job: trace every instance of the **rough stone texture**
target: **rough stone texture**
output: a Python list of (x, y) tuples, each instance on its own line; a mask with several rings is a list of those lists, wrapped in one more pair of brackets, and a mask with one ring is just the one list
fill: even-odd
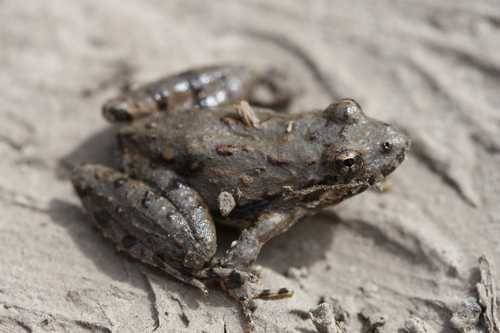
[[(406, 319), (419, 316), (438, 333), (453, 332), (447, 305), (476, 297), (474, 286), (479, 280), (478, 259), (483, 253), (494, 263), (500, 256), (500, 1), (370, 1), (167, 1), (0, 1), (0, 293), (0, 332), (148, 332), (159, 326), (155, 332), (239, 332), (245, 328), (239, 306), (212, 282), (208, 298), (193, 288), (114, 250), (113, 245), (102, 237), (84, 213), (68, 179), (73, 166), (83, 161), (113, 165), (114, 127), (105, 122), (99, 111), (102, 103), (126, 85), (144, 82), (197, 66), (218, 63), (242, 63), (260, 69), (280, 65), (294, 78), (302, 91), (292, 106), (294, 111), (325, 107), (336, 97), (356, 98), (367, 114), (400, 127), (414, 140), (408, 160), (390, 177), (391, 190), (384, 193), (370, 191), (303, 222), (267, 244), (258, 259), (263, 268), (261, 286), (291, 286), (297, 291), (293, 298), (258, 302), (255, 319), (259, 331), (315, 332), (306, 312), (326, 298), (336, 298), (351, 317), (347, 331), (358, 332), (364, 327), (357, 314), (369, 305), (388, 315), (383, 332), (403, 332)], [(221, 247), (227, 246), (238, 233), (221, 228)], [(307, 272), (287, 278), (284, 273), (294, 266)], [(486, 331), (482, 315), (477, 330)]]

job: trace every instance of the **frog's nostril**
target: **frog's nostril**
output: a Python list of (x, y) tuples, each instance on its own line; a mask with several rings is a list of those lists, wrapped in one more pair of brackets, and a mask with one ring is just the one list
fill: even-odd
[(381, 145), (383, 152), (390, 152), (392, 150), (393, 146), (392, 142), (388, 141), (386, 141), (381, 144)]

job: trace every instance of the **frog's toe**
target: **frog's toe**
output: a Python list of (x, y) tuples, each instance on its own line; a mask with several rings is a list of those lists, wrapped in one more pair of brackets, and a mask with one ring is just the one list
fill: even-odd
[(256, 298), (276, 298), (289, 297), (293, 295), (293, 290), (290, 288), (281, 288), (276, 290), (268, 289), (264, 289), (260, 290), (250, 287), (249, 284), (239, 279), (229, 278), (221, 280), (221, 286), (235, 299), (239, 302), (242, 308), (246, 323), (246, 332), (253, 332), (255, 326), (253, 318), (253, 313), (256, 308), (255, 302), (253, 300)]
[(250, 272), (252, 272), (250, 273), (256, 276), (260, 276), (262, 272), (263, 268), (261, 265), (256, 265), (254, 266), (253, 266)]

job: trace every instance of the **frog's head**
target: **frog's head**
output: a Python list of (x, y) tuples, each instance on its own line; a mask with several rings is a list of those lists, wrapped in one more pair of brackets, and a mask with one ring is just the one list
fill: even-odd
[(347, 99), (332, 104), (324, 110), (323, 114), (326, 119), (326, 126), (342, 129), (336, 134), (341, 139), (334, 145), (326, 146), (324, 160), (334, 179), (336, 184), (366, 184), (372, 187), (396, 169), (405, 158), (410, 146), (410, 141), (405, 135), (388, 124), (368, 118), (362, 111), (360, 106), (353, 100)]

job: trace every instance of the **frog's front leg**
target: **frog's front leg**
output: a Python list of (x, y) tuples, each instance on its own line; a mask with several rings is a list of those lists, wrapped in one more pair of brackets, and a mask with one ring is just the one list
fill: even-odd
[(165, 187), (161, 190), (139, 181), (135, 180), (120, 172), (103, 166), (87, 164), (75, 168), (72, 177), (73, 184), (85, 207), (105, 236), (113, 240), (119, 249), (129, 252), (133, 256), (145, 262), (158, 267), (177, 278), (199, 288), (207, 295), (208, 291), (200, 279), (211, 278), (235, 278), (243, 281), (248, 280), (256, 282), (256, 277), (248, 273), (231, 268), (220, 267), (211, 265), (216, 251), (216, 236), (212, 218), (198, 193), (180, 181), (175, 173), (164, 171), (162, 180)]
[[(255, 224), (242, 231), (238, 240), (234, 242), (224, 258), (220, 260), (222, 266), (234, 268), (244, 271), (251, 271), (253, 266), (262, 247), (265, 243), (273, 237), (284, 232), (300, 219), (306, 213), (300, 206), (288, 211), (274, 211), (261, 215)], [(237, 300), (242, 306), (247, 324), (247, 332), (253, 331), (254, 327), (253, 316), (252, 314), (256, 307), (252, 299), (259, 298), (288, 297), (293, 295), (293, 290), (286, 288), (281, 288), (277, 290), (273, 290), (267, 289), (257, 290), (251, 287), (247, 282), (229, 278), (227, 278), (222, 281), (223, 286), (231, 296)]]

